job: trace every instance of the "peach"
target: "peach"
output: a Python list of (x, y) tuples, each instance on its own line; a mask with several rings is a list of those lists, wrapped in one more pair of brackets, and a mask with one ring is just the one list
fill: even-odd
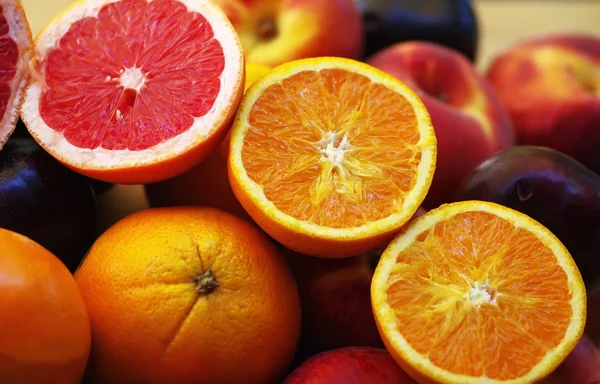
[(301, 300), (302, 310), (302, 332), (298, 354), (304, 357), (332, 349), (350, 346), (360, 346), (383, 347), (384, 345), (379, 335), (371, 308), (370, 293), (370, 286), (374, 270), (381, 252), (339, 259), (323, 259), (300, 254), (284, 249), (283, 253), (296, 279)]
[(385, 349), (364, 347), (349, 347), (329, 351), (316, 355), (306, 361), (292, 372), (283, 382), (283, 384), (328, 384), (351, 383), (386, 384), (412, 384), (416, 383), (397, 364)]
[(393, 45), (366, 59), (368, 63), (398, 78), (412, 88), (421, 98), (430, 114), (438, 141), (438, 156), (437, 165), (430, 191), (423, 205), (430, 210), (442, 204), (453, 201), (460, 185), (477, 165), (497, 152), (513, 145), (515, 138), (514, 129), (508, 114), (495, 91), (485, 78), (479, 74), (470, 62), (460, 53), (438, 44), (425, 42), (406, 42)]
[(216, 0), (228, 17), (240, 37), (247, 61), (275, 66), (296, 59), (320, 56), (337, 56), (351, 58), (360, 58), (364, 44), (363, 25), (361, 15), (353, 0)]
[(600, 173), (600, 157), (598, 153), (600, 146), (600, 38), (586, 35), (546, 35), (525, 40), (497, 56), (492, 62), (487, 75), (491, 83), (498, 91), (514, 122), (519, 143), (549, 147), (572, 156), (597, 173)]

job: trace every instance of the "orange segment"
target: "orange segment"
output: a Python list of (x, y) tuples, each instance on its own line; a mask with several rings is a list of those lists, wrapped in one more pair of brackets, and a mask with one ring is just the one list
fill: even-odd
[(547, 229), (525, 215), (492, 203), (470, 201), (445, 205), (424, 215), (409, 226), (386, 248), (372, 282), (372, 303), (378, 326), (386, 344), (402, 366), (416, 378), (432, 379), (441, 382), (533, 382), (552, 372), (576, 344), (582, 333), (585, 320), (585, 289), (579, 272), (567, 250)]
[(428, 113), (416, 95), (401, 82), (368, 65), (351, 60), (325, 57), (291, 62), (275, 68), (247, 91), (232, 129), (230, 165), (230, 178), (234, 192), (246, 210), (274, 238), (296, 251), (321, 256), (347, 256), (379, 246), (414, 214), (429, 187), (435, 165), (436, 143)]

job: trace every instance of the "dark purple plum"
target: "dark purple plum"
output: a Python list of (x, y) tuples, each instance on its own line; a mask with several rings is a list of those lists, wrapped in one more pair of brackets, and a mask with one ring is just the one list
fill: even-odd
[[(87, 181), (93, 189), (96, 195), (100, 195), (115, 185), (113, 184), (94, 179), (86, 177)], [(23, 122), (19, 119), (17, 122), (16, 128), (11, 137), (27, 138), (34, 139), (31, 135)]]
[(600, 282), (600, 176), (596, 174), (572, 158), (562, 153), (545, 147), (525, 146), (515, 146), (498, 153), (478, 166), (472, 173), (457, 196), (457, 200), (480, 200), (496, 202), (524, 213), (541, 223), (555, 234), (568, 249), (578, 266), (589, 292), (594, 291)]
[(96, 237), (96, 220), (97, 212), (95, 195), (87, 179), (65, 167), (46, 152), (32, 138), (20, 137), (11, 137), (0, 152), (0, 227), (12, 230), (27, 236), (45, 247), (58, 257), (73, 272), (76, 268)]
[(384, 48), (403, 41), (416, 40), (435, 42), (453, 49), (461, 53), (472, 61), (476, 60), (478, 44), (478, 21), (472, 5), (472, 0), (355, 0), (364, 20), (365, 45), (363, 57), (368, 57)]

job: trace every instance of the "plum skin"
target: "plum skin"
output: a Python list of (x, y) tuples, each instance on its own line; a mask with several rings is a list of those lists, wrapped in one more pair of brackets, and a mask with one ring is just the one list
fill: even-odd
[(95, 195), (87, 179), (64, 166), (47, 153), (32, 139), (24, 137), (11, 137), (0, 152), (0, 227), (20, 233), (41, 244), (56, 256), (73, 272), (77, 267), (96, 237), (97, 208)]
[(498, 153), (482, 163), (475, 169), (463, 185), (455, 200), (481, 200), (495, 202), (526, 214), (546, 227), (558, 237), (572, 255), (581, 273), (589, 293), (595, 291), (600, 282), (600, 176), (596, 174), (574, 159), (560, 152), (546, 147), (521, 145), (512, 147)]

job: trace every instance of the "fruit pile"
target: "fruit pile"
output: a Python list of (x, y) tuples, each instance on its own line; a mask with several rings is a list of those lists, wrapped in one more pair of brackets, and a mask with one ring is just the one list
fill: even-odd
[[(600, 342), (600, 258), (600, 135), (600, 38), (580, 35), (544, 36), (521, 43), (497, 57), (485, 75), (474, 68), (477, 25), (468, 1), (427, 2), (328, 0), (79, 0), (59, 14), (33, 39), (19, 0), (0, 0), (0, 48), (0, 383), (221, 384), (314, 383), (592, 383), (600, 381), (600, 357), (593, 342)], [(96, 197), (114, 184), (142, 184), (152, 207), (132, 214), (98, 234)]]

